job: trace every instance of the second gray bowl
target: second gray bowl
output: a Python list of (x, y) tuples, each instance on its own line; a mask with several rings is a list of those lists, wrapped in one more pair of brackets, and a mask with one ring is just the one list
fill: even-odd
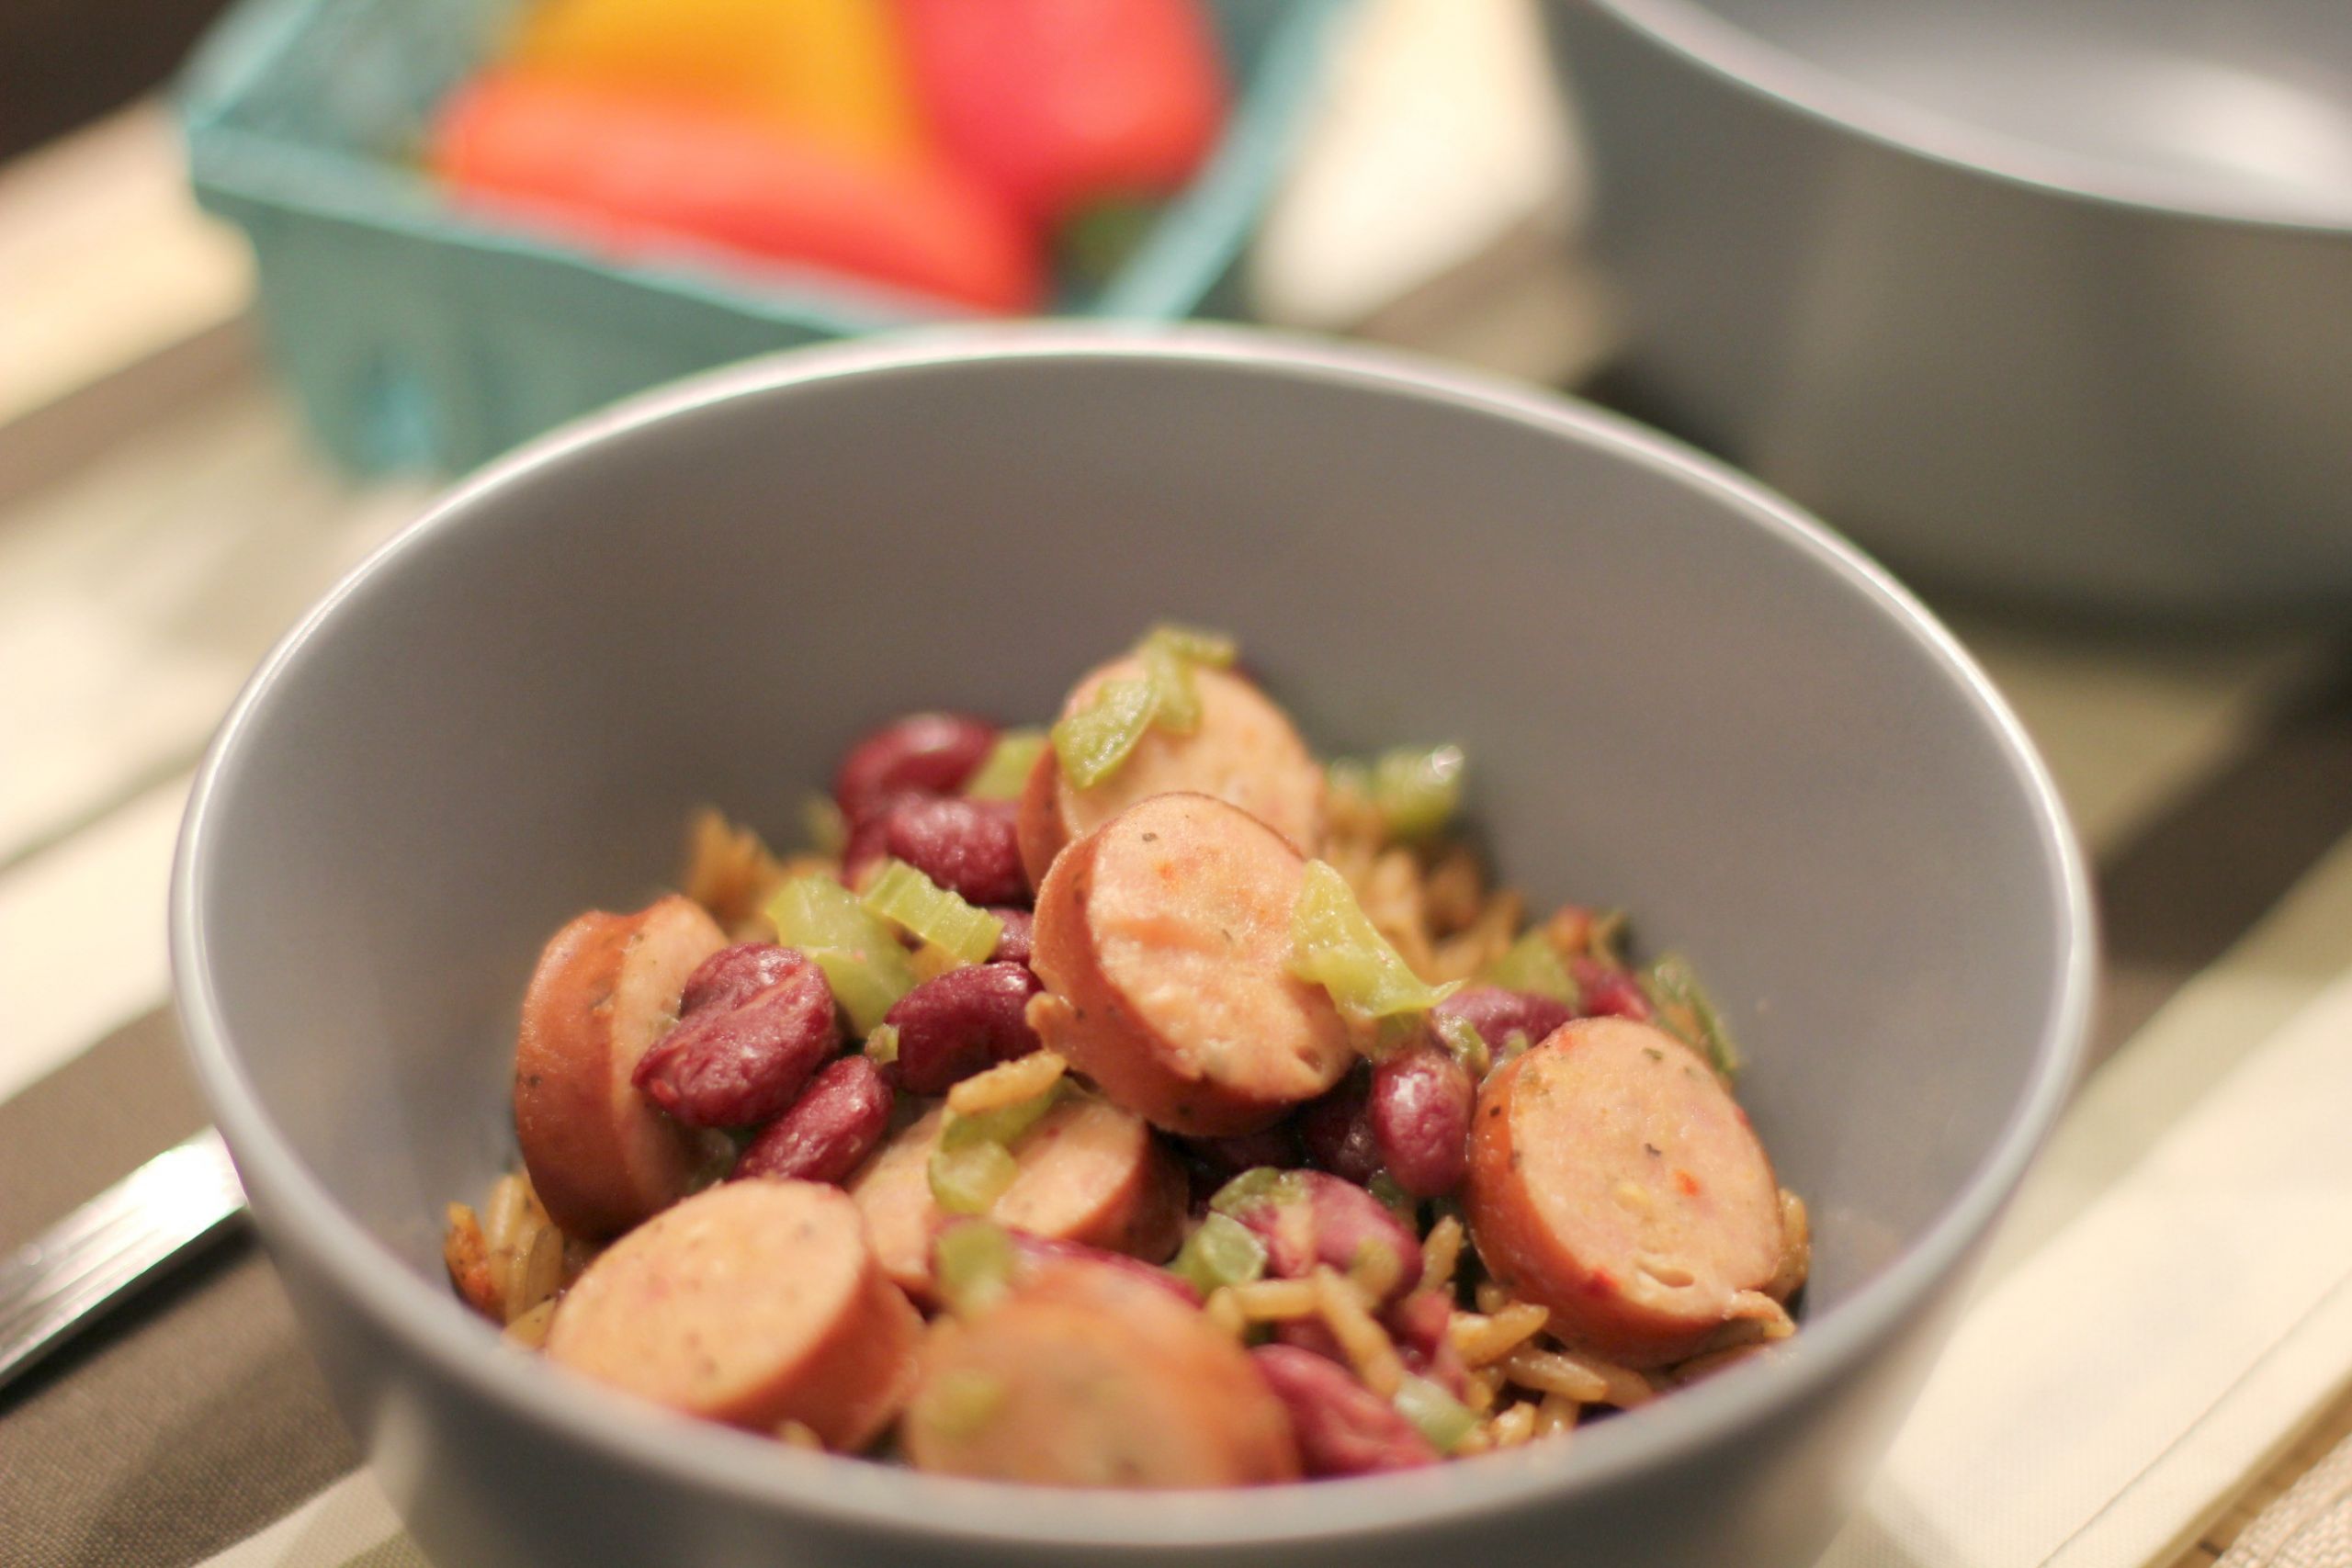
[(2131, 613), (2208, 615), (2352, 608), (2352, 33), (2335, 0), (1546, 0), (1593, 160), (1596, 241), (1628, 306), (1624, 400), (1785, 490), (1909, 573), (1989, 596)]
[[(2061, 1104), (2082, 1043), (2092, 945), (2079, 861), (2042, 771), (1984, 680), (1915, 603), (1863, 559), (1767, 493), (1662, 440), (1576, 405), (1390, 358), (1202, 331), (1136, 343), (1062, 330), (786, 355), (684, 385), (550, 439), (471, 483), (360, 570), (287, 640), (240, 699), (195, 789), (173, 894), (179, 1001), (196, 1066), (326, 1379), (389, 1495), (435, 1561), (454, 1564), (1340, 1564), (1520, 1563), (1787, 1568), (1810, 1561), (1853, 1505), (1949, 1327), (1970, 1262)], [(513, 1158), (507, 1086), (518, 997), (541, 942), (583, 907), (633, 908), (671, 874), (686, 810), (714, 801), (791, 842), (800, 800), (863, 728), (917, 706), (1045, 716), (1075, 673), (1165, 615), (1226, 627), (1327, 754), (1455, 738), (1473, 759), (1472, 810), (1532, 900), (1614, 903), (1698, 962), (1746, 1039), (1745, 1102), (1817, 1222), (1807, 1325), (1789, 1350), (1554, 1444), (1409, 1474), (1171, 1498), (1002, 1488), (823, 1456), (666, 1416), (503, 1348), (440, 1278), (439, 1216)]]

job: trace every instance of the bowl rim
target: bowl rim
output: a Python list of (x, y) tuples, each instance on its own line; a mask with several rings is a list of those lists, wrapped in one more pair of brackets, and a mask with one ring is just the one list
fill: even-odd
[(2077, 200), (2144, 217), (2199, 221), (2233, 229), (2327, 236), (2352, 231), (2352, 196), (2334, 204), (2267, 198), (2258, 186), (2233, 187), (2227, 180), (2134, 171), (2121, 163), (2070, 152), (2029, 136), (2014, 135), (1902, 98), (1755, 33), (1699, 0), (1547, 0), (1555, 9), (1589, 7), (1734, 87), (1844, 134), (1973, 176), (2055, 197)]
[[(1840, 1380), (1907, 1321), (1988, 1229), (2064, 1105), (2082, 1060), (2092, 1002), (2097, 942), (2086, 870), (2052, 780), (2016, 716), (1959, 643), (1905, 588), (1821, 524), (1731, 468), (1613, 413), (1506, 380), (1415, 356), (1238, 328), (1036, 325), (933, 331), (768, 355), (645, 393), (541, 437), (462, 482), (351, 571), (288, 633), (249, 679), (211, 744), (194, 784), (178, 842), (169, 899), (175, 993), (189, 1059), (273, 1244), (289, 1247), (384, 1339), (402, 1346), (437, 1379), (608, 1463), (639, 1467), (684, 1490), (886, 1539), (1065, 1547), (1230, 1547), (1366, 1536), (1585, 1496), (1736, 1438)], [(2038, 841), (2060, 941), (2054, 992), (2023, 1089), (1997, 1135), (1951, 1201), (1854, 1295), (1811, 1319), (1788, 1353), (1736, 1368), (1555, 1452), (1539, 1445), (1469, 1465), (1239, 1493), (1094, 1493), (959, 1480), (797, 1450), (665, 1412), (581, 1381), (545, 1374), (363, 1229), (299, 1158), (248, 1079), (210, 977), (202, 900), (213, 866), (216, 808), (256, 716), (348, 601), (426, 539), (465, 524), (546, 468), (704, 406), (842, 379), (927, 373), (985, 362), (1091, 362), (1107, 359), (1172, 363), (1363, 389), (1485, 414), (1601, 450), (1703, 492), (1796, 547), (1908, 632), (1972, 703), (2016, 777)]]

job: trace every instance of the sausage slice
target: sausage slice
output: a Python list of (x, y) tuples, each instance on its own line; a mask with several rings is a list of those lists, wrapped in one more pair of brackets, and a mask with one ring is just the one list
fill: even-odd
[(1566, 1023), (1487, 1078), (1477, 1100), (1465, 1205), (1476, 1245), (1493, 1277), (1513, 1294), (1550, 1308), (1555, 1333), (1632, 1366), (1657, 1366), (1696, 1353), (1733, 1314), (1736, 1293), (1760, 1291), (1773, 1280), (1783, 1253), (1781, 1207), (1775, 1174), (1746, 1116), (1702, 1056), (1651, 1025), (1602, 1017)]
[(649, 1221), (597, 1257), (560, 1302), (548, 1333), (548, 1355), (581, 1373), (689, 1415), (767, 1432), (788, 1419), (803, 1422), (833, 1449), (856, 1450), (869, 1444), (895, 1417), (912, 1384), (922, 1322), (883, 1273), (865, 1238), (857, 1209), (837, 1189), (798, 1181), (751, 1181), (708, 1189)]
[[(1226, 670), (1196, 666), (1193, 674), (1202, 716), (1195, 730), (1181, 736), (1156, 727), (1149, 728), (1112, 776), (1085, 790), (1075, 788), (1062, 774), (1051, 747), (1042, 754), (1023, 791), (1017, 829), (1022, 856), (1033, 886), (1039, 884), (1060, 850), (1146, 797), (1171, 792), (1205, 793), (1244, 808), (1308, 853), (1319, 847), (1324, 829), (1324, 774), (1284, 713), (1247, 679)], [(1141, 661), (1127, 658), (1099, 668), (1083, 679), (1065, 704), (1065, 714), (1085, 705), (1105, 682), (1144, 677)]]
[(727, 945), (727, 937), (699, 905), (672, 895), (631, 915), (591, 911), (567, 924), (545, 948), (524, 1000), (516, 1050), (514, 1097), (518, 1142), (535, 1190), (561, 1231), (588, 1240), (610, 1236), (650, 1216), (684, 1194), (702, 1157), (694, 1135), (661, 1112), (630, 1083), (640, 1056), (676, 1019), (684, 981), (703, 961)]
[[(1171, 1256), (1180, 1242), (1188, 1189), (1182, 1169), (1138, 1117), (1100, 1100), (1070, 1097), (1055, 1105), (1012, 1149), (1020, 1173), (990, 1209), (989, 1217), (1001, 1224), (1051, 1241), (1067, 1241), (1159, 1262)], [(932, 1297), (932, 1243), (945, 1217), (929, 1190), (929, 1162), (944, 1126), (944, 1110), (933, 1109), (879, 1150), (853, 1179), (848, 1190), (864, 1214), (878, 1257), (892, 1280), (920, 1301)]]
[(1336, 1084), (1355, 1057), (1341, 1018), (1323, 990), (1290, 974), (1292, 917), (1306, 863), (1283, 837), (1238, 807), (1198, 794), (1168, 794), (1140, 802), (1075, 844), (1057, 860), (1040, 892), (1033, 927), (1033, 967), (1049, 989), (1029, 1002), (1029, 1021), (1042, 1037), (1118, 1102), (1166, 1130), (1192, 1136), (1227, 1136), (1261, 1129)]
[(936, 1324), (923, 1347), (921, 1375), (900, 1433), (908, 1456), (918, 1468), (967, 1476), (1061, 1485), (1152, 1488), (1232, 1486), (1295, 1479), (1301, 1466), (1288, 1416), (1238, 1345), (1165, 1291), (1096, 1264), (1053, 1264), (978, 1318)]

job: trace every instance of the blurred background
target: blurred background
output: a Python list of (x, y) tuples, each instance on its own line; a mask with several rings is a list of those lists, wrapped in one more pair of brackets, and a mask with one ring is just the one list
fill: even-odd
[[(1781, 488), (1883, 559), (1952, 622), (2041, 743), (2098, 863), (2110, 947), (2103, 1051), (2128, 1038), (2283, 899), (2352, 828), (2352, 705), (2343, 634), (2352, 589), (2352, 19), (2337, 0), (0, 0), (0, 1103), (38, 1085), (164, 998), (164, 885), (189, 772), (240, 682), (304, 607), (455, 475), (556, 423), (695, 368), (817, 340), (1053, 313), (1136, 328), (1203, 316), (1374, 341), (1589, 397), (1659, 425)], [(325, 1451), (282, 1486), (289, 1504), (350, 1461)], [(2304, 954), (2313, 978), (2352, 964), (2348, 937)]]

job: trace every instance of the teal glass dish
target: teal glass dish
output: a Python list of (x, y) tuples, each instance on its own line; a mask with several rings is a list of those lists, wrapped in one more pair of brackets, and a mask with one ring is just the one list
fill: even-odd
[[(831, 275), (688, 257), (624, 261), (458, 209), (415, 159), (431, 107), (490, 51), (513, 17), (515, 0), (240, 0), (205, 39), (182, 75), (177, 100), (198, 200), (246, 232), (254, 254), (265, 340), (310, 423), (335, 457), (360, 473), (464, 470), (552, 426), (655, 383), (765, 351), (924, 322), (969, 319), (957, 308)], [(1335, 19), (1353, 0), (1215, 0), (1213, 6), (1236, 96), (1224, 140), (1190, 186), (1163, 207), (1123, 265), (1098, 285), (1064, 281), (1054, 314), (1137, 321), (1245, 315), (1237, 265), (1280, 181), (1314, 94)]]

